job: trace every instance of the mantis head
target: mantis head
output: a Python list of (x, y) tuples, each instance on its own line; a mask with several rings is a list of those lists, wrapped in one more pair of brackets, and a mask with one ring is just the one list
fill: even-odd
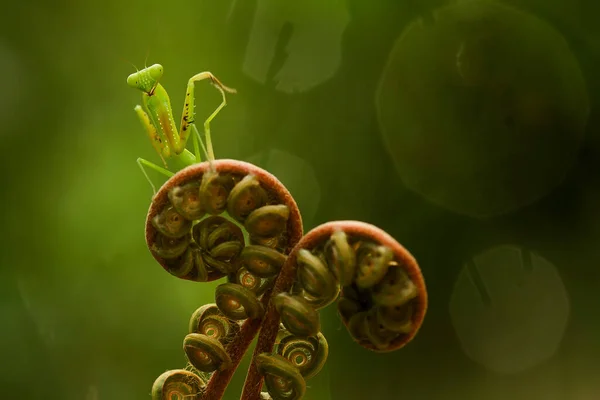
[(158, 64), (152, 64), (154, 65), (145, 68), (130, 75), (127, 79), (127, 84), (131, 87), (138, 89), (148, 94), (151, 94), (158, 83), (163, 74), (163, 69), (162, 65)]

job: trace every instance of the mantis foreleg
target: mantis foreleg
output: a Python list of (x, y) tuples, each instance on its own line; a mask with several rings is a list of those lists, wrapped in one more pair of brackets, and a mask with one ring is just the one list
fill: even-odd
[(156, 151), (160, 157), (162, 161), (165, 168), (168, 168), (165, 158), (168, 158), (170, 155), (170, 149), (167, 143), (163, 143), (163, 141), (149, 117), (147, 113), (143, 110), (142, 106), (138, 105), (134, 109), (137, 114), (149, 137), (153, 147)]
[(204, 124), (206, 143), (206, 152), (209, 160), (214, 160), (214, 152), (212, 146), (212, 141), (210, 135), (210, 122), (227, 103), (226, 102), (225, 92), (236, 93), (235, 89), (229, 88), (221, 83), (212, 73), (206, 71), (193, 76), (189, 79), (187, 87), (185, 101), (182, 116), (182, 121), (180, 127), (180, 143), (186, 143), (189, 136), (190, 125), (193, 126), (195, 122), (194, 117), (195, 98), (194, 91), (196, 82), (207, 79), (210, 79), (212, 84), (221, 92), (223, 100), (221, 104), (217, 108), (207, 119)]

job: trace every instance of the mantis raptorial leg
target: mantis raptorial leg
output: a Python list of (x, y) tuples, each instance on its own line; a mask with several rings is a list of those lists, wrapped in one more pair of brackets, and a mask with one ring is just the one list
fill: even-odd
[[(169, 177), (174, 174), (169, 168), (167, 160), (175, 159), (179, 164), (179, 169), (201, 161), (200, 146), (209, 161), (214, 161), (214, 152), (210, 132), (210, 123), (227, 103), (225, 92), (236, 93), (236, 90), (223, 85), (211, 72), (205, 71), (191, 77), (188, 82), (180, 129), (176, 126), (169, 97), (166, 91), (159, 81), (163, 74), (163, 67), (158, 63), (130, 75), (127, 79), (128, 85), (142, 91), (142, 104), (134, 108), (155, 150), (163, 162), (164, 168), (142, 158), (138, 158), (137, 163), (156, 194), (156, 189), (149, 177), (145, 168), (146, 167)], [(196, 82), (208, 79), (222, 93), (222, 102), (204, 122), (206, 147), (195, 125), (194, 115), (195, 101), (194, 91)], [(186, 147), (190, 132), (192, 130), (194, 153), (190, 152)]]

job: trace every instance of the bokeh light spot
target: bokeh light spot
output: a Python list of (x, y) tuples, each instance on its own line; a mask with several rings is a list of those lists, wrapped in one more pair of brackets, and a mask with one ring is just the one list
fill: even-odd
[(563, 181), (566, 173), (573, 163), (582, 140), (589, 112), (589, 106), (585, 83), (577, 61), (564, 38), (551, 26), (534, 16), (495, 2), (466, 1), (438, 9), (429, 21), (417, 20), (409, 25), (394, 45), (382, 77), (376, 98), (379, 122), (385, 144), (405, 185), (430, 201), (454, 212), (476, 217), (487, 217), (508, 213), (542, 198)]
[(314, 0), (298, 2), (282, 2), (278, 0), (258, 0), (256, 12), (246, 51), (243, 69), (247, 75), (264, 84), (271, 80), (276, 83), (276, 89), (288, 93), (305, 91), (332, 78), (341, 63), (341, 47), (342, 35), (350, 19), (346, 3), (341, 0)]
[(468, 261), (458, 276), (450, 301), (450, 314), (456, 333), (464, 351), (472, 360), (497, 373), (518, 373), (539, 365), (553, 356), (562, 340), (569, 316), (570, 306), (566, 290), (555, 266), (540, 256), (527, 249), (512, 245), (503, 245), (487, 250)]

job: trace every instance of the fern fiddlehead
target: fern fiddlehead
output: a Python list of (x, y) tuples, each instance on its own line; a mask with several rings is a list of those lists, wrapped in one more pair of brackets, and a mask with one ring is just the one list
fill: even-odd
[[(190, 333), (184, 338), (184, 350), (194, 370), (211, 374), (206, 385), (198, 385), (202, 398), (220, 398), (239, 362), (259, 328), (266, 304), (268, 304), (274, 279), (290, 251), (302, 235), (302, 223), (298, 209), (291, 195), (275, 177), (254, 165), (232, 160), (217, 160), (213, 162), (196, 164), (178, 172), (162, 186), (154, 198), (149, 210), (146, 225), (146, 241), (153, 256), (166, 271), (178, 278), (197, 281), (213, 281), (227, 276), (228, 282), (217, 286), (214, 304), (202, 307), (195, 313), (190, 324)], [(161, 379), (156, 385), (164, 387), (169, 381)]]
[[(191, 166), (177, 173), (162, 187), (151, 205), (146, 224), (146, 239), (154, 258), (172, 275), (186, 280), (209, 281), (227, 277), (227, 282), (218, 285), (215, 291), (215, 303), (198, 308), (190, 321), (190, 332), (184, 339), (184, 351), (194, 372), (179, 370), (170, 371), (173, 377), (184, 376), (191, 382), (185, 389), (200, 400), (220, 399), (243, 355), (260, 329), (259, 337), (242, 395), (243, 399), (301, 399), (306, 390), (306, 380), (315, 376), (324, 364), (328, 354), (328, 344), (320, 329), (319, 310), (335, 302), (340, 316), (354, 341), (373, 352), (388, 352), (401, 348), (415, 336), (423, 320), (427, 306), (427, 296), (423, 277), (413, 256), (388, 234), (373, 225), (356, 221), (335, 221), (318, 226), (303, 236), (300, 214), (289, 192), (270, 174), (250, 164), (229, 160), (219, 160)], [(153, 395), (160, 396), (177, 380), (164, 374), (154, 383)], [(189, 380), (194, 373), (198, 380)]]

